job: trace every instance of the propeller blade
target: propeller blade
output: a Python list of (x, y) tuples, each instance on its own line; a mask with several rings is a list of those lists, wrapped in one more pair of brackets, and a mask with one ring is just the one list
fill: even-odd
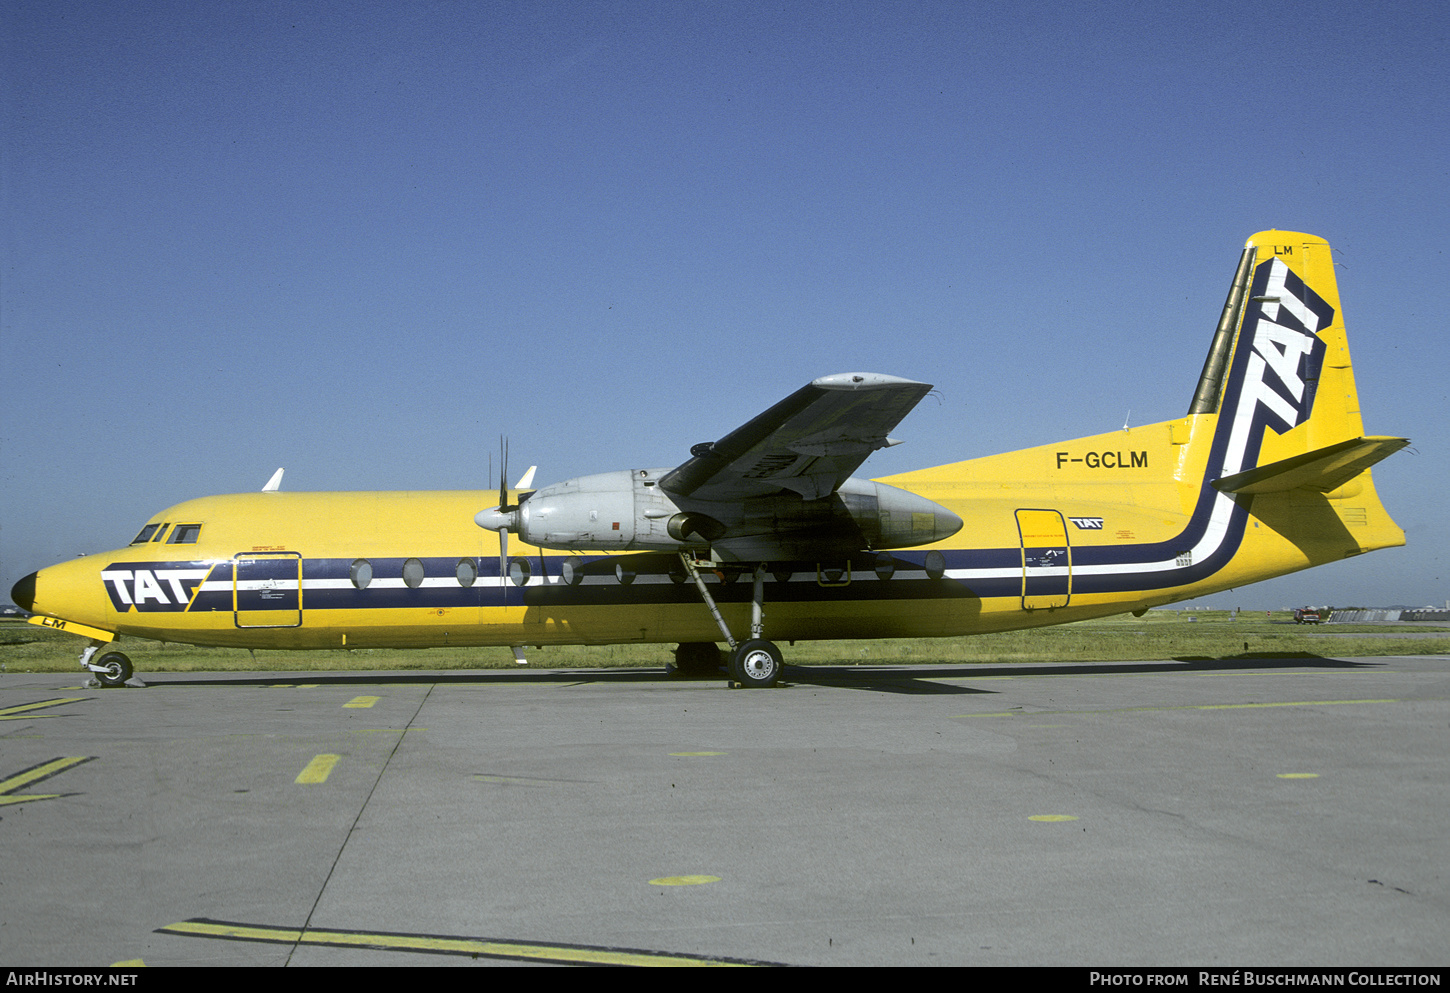
[(508, 539), (508, 530), (501, 527), (498, 531), (500, 544), (499, 561), (499, 572), (501, 584), (506, 602), (507, 598), (507, 587), (509, 582), (507, 549)]
[(501, 435), (500, 439), (501, 461), (499, 480), (499, 507), (501, 511), (508, 511), (506, 483), (507, 471), (507, 443), (505, 438)]
[[(499, 538), (499, 576), (507, 597), (507, 584), (510, 580), (508, 556), (508, 532), (519, 529), (521, 515), (520, 506), (525, 498), (533, 493), (518, 493), (531, 486), (538, 466), (531, 466), (514, 486), (519, 502), (510, 505), (507, 481), (508, 440), (501, 434), (500, 443), (499, 501), (497, 507), (478, 512), (474, 521), (479, 527), (498, 532)], [(544, 569), (541, 550), (540, 570), (542, 576)], [(489, 473), (492, 476), (491, 454)]]

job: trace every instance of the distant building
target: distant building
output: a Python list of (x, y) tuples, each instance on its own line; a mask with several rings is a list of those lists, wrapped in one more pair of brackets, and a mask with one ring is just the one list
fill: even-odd
[(1415, 622), (1420, 621), (1450, 622), (1450, 609), (1392, 607), (1388, 608), (1341, 610), (1334, 610), (1329, 618), (1329, 623), (1365, 623), (1391, 621)]

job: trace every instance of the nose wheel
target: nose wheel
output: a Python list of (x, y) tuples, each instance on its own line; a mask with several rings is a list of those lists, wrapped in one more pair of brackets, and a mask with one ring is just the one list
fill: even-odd
[(103, 655), (90, 666), (101, 686), (111, 688), (123, 686), (133, 674), (133, 667), (129, 658), (121, 652), (110, 652)]

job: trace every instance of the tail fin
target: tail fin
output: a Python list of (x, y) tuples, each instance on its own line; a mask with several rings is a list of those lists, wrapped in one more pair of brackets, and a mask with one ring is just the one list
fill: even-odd
[(958, 568), (955, 576), (985, 581), (1009, 576), (1022, 582), (1022, 607), (1030, 609), (1028, 546), (1023, 514), (1053, 513), (1074, 525), (1071, 540), (1049, 543), (1048, 550), (1068, 545), (1069, 597), (1103, 596), (1105, 605), (1156, 605), (1258, 581), (1403, 542), (1405, 537), (1378, 501), (1368, 467), (1407, 444), (1404, 438), (1365, 437), (1328, 243), (1311, 235), (1269, 231), (1252, 236), (1245, 247), (1187, 417), (888, 477), (883, 481), (964, 510), (968, 532), (995, 541), (993, 567)]
[[(1353, 525), (1356, 552), (1403, 543), (1403, 538), (1373, 493), (1367, 468), (1409, 444), (1407, 438), (1365, 437), (1329, 244), (1323, 239), (1300, 233), (1271, 231), (1254, 234), (1247, 242), (1190, 409), (1190, 415), (1215, 415), (1204, 480), (1224, 495), (1297, 494), (1297, 513), (1309, 509), (1303, 500), (1318, 497), (1315, 530), (1323, 532), (1324, 512), (1332, 512), (1341, 525)], [(1255, 503), (1255, 517), (1273, 516), (1272, 526), (1297, 543), (1315, 540), (1288, 510), (1274, 514), (1274, 504)]]
[(1219, 415), (1208, 465), (1218, 488), (1226, 492), (1255, 492), (1309, 486), (1323, 492), (1334, 489), (1408, 443), (1405, 439), (1365, 438), (1330, 250), (1326, 240), (1305, 234), (1267, 230), (1251, 237), (1246, 245), (1189, 413)]

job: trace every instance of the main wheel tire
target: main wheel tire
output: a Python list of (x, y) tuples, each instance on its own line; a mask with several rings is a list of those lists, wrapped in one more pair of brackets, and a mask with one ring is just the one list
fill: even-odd
[(721, 652), (713, 641), (700, 643), (681, 643), (674, 652), (675, 659), (674, 670), (684, 675), (709, 675), (718, 672), (721, 662)]
[(93, 664), (100, 667), (102, 671), (96, 672), (97, 679), (103, 687), (120, 687), (133, 675), (133, 665), (127, 656), (118, 652), (110, 652), (102, 656)]
[(729, 666), (731, 678), (746, 688), (766, 688), (774, 686), (780, 678), (783, 668), (783, 657), (777, 646), (771, 642), (760, 638), (742, 642), (732, 655)]

